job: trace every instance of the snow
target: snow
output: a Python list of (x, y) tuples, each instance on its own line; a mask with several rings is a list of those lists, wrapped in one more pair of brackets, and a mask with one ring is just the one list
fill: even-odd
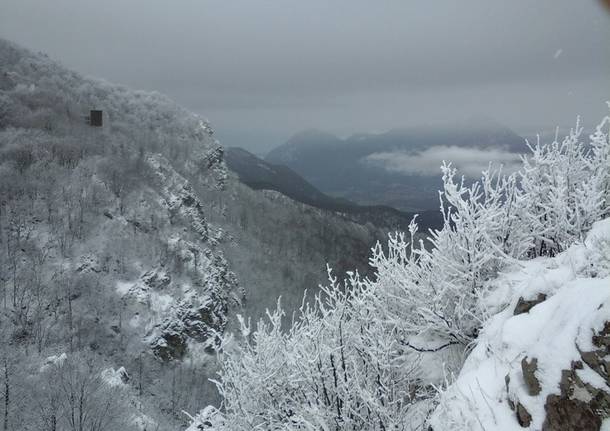
[(61, 367), (66, 360), (67, 359), (67, 355), (66, 353), (62, 353), (58, 355), (53, 355), (46, 358), (44, 363), (40, 368), (40, 372), (43, 372), (50, 368), (48, 367), (54, 366)]
[(135, 283), (131, 282), (117, 281), (115, 289), (120, 296), (124, 296), (128, 294)]
[(139, 412), (133, 418), (133, 422), (136, 427), (142, 431), (158, 429), (159, 427), (157, 422), (149, 416), (143, 413)]
[(129, 325), (130, 327), (135, 328), (139, 327), (142, 323), (142, 319), (140, 315), (139, 314), (135, 314), (129, 321)]
[[(558, 394), (562, 370), (570, 369), (572, 361), (580, 360), (579, 351), (593, 350), (591, 338), (594, 332), (601, 329), (605, 321), (610, 320), (610, 276), (606, 270), (610, 256), (610, 218), (595, 224), (584, 243), (576, 244), (554, 258), (541, 258), (516, 264), (514, 270), (503, 274), (493, 284), (498, 290), (491, 289), (486, 301), (490, 307), (502, 310), (488, 320), (474, 349), (466, 361), (457, 379), (440, 397), (440, 403), (431, 420), (434, 429), (493, 430), (523, 430), (509, 406), (508, 399), (522, 404), (532, 417), (531, 429), (540, 429), (545, 418), (544, 402), (549, 394)], [(538, 368), (535, 374), (543, 390), (539, 395), (529, 396), (522, 374), (521, 362), (524, 357), (538, 359)], [(549, 297), (526, 313), (513, 315), (514, 307), (520, 297), (535, 298), (538, 293), (545, 293)], [(578, 370), (579, 377), (597, 387), (606, 387), (605, 380), (585, 365), (584, 370)], [(585, 399), (591, 395), (584, 391), (573, 395)]]
[(151, 311), (158, 313), (162, 313), (170, 309), (170, 307), (174, 304), (175, 300), (171, 295), (165, 294), (160, 294), (156, 292), (152, 292), (149, 297), (150, 303), (150, 307)]
[(194, 417), (185, 412), (184, 413), (188, 416), (191, 421), (191, 425), (184, 431), (199, 431), (207, 429), (213, 430), (211, 424), (213, 423), (220, 429), (224, 429), (224, 424), (221, 418), (222, 416), (218, 410), (212, 406), (207, 406), (202, 410)]
[(120, 387), (125, 386), (129, 378), (128, 374), (124, 367), (117, 368), (119, 369), (110, 368), (103, 370), (100, 374), (103, 381), (108, 385), (112, 387)]
[(145, 283), (139, 279), (140, 280), (130, 282), (118, 281), (115, 288), (116, 292), (122, 297), (131, 297), (140, 303), (149, 305), (150, 312), (151, 311), (158, 314), (167, 311), (175, 301), (171, 295), (166, 293), (161, 293), (154, 291)]

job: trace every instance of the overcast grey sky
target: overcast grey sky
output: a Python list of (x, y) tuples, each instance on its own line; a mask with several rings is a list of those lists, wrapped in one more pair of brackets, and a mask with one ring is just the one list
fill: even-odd
[(276, 146), (301, 129), (315, 127), (342, 135), (379, 131), (416, 124), (456, 121), (485, 115), (491, 117), (524, 134), (540, 128), (571, 125), (577, 113), (583, 115), (586, 125), (597, 121), (607, 110), (603, 102), (610, 99), (610, 15), (594, 0), (438, 0), (432, 1), (386, 0), (214, 0), (0, 0), (0, 36), (49, 55), (77, 71), (141, 89), (158, 90), (209, 119), (223, 143), (261, 151)]

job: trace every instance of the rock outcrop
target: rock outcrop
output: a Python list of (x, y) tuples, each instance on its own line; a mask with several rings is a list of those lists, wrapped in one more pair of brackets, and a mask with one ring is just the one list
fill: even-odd
[[(603, 420), (610, 417), (610, 321), (606, 321), (602, 330), (593, 335), (592, 342), (595, 349), (584, 352), (579, 350), (581, 360), (573, 361), (570, 368), (562, 371), (559, 386), (560, 394), (552, 394), (547, 397), (545, 405), (546, 417), (542, 429), (544, 431), (571, 431), (588, 430), (595, 431), (600, 430)], [(596, 385), (589, 382), (594, 380), (590, 378), (584, 381), (581, 375), (591, 371), (600, 376)]]
[(573, 246), (554, 257), (528, 261), (511, 272), (506, 272), (493, 282), (493, 289), (487, 303), (497, 307), (498, 312), (485, 323), (475, 347), (466, 361), (456, 382), (443, 394), (440, 405), (430, 420), (435, 430), (442, 430), (446, 424), (453, 424), (452, 430), (488, 430), (517, 431), (521, 429), (548, 431), (599, 431), (606, 428), (610, 417), (610, 218), (595, 224), (584, 242)]
[(514, 315), (518, 315), (520, 314), (529, 312), (534, 306), (539, 304), (544, 301), (548, 297), (544, 294), (538, 293), (535, 299), (527, 300), (522, 297), (520, 297), (514, 310)]

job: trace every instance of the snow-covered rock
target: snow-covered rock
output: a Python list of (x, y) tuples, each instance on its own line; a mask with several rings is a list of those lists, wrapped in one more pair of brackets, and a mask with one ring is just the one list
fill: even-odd
[[(486, 323), (474, 349), (467, 359), (457, 379), (440, 397), (440, 403), (431, 420), (433, 430), (520, 430), (525, 428), (533, 430), (599, 430), (610, 411), (610, 218), (595, 224), (583, 243), (574, 245), (554, 258), (539, 258), (531, 261), (517, 262), (512, 270), (504, 273), (494, 281), (486, 301), (489, 309), (497, 312)], [(529, 300), (533, 300), (528, 311), (515, 307)]]

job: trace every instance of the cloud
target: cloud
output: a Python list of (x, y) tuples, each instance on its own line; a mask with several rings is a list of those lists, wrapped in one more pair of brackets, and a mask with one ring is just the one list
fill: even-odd
[(387, 171), (409, 175), (417, 175), (434, 176), (439, 175), (441, 166), (443, 161), (450, 163), (458, 169), (458, 173), (471, 178), (478, 178), (483, 170), (487, 169), (490, 163), (497, 165), (503, 165), (504, 172), (511, 172), (517, 170), (521, 164), (519, 154), (509, 152), (500, 148), (482, 148), (450, 146), (435, 146), (418, 153), (410, 153), (398, 151), (373, 153), (364, 158), (364, 162), (387, 169)]
[(74, 70), (136, 88), (158, 91), (210, 119), (223, 145), (272, 149), (300, 130), (313, 127), (341, 135), (446, 122), (454, 124), (472, 117), (491, 116), (521, 134), (572, 124), (576, 113), (591, 125), (606, 113), (610, 72), (610, 56), (606, 55), (610, 31), (609, 18), (595, 1), (553, 0), (518, 0), (501, 2), (440, 0), (434, 1), (300, 0), (184, 0), (177, 2), (161, 0), (0, 0), (0, 36), (50, 55)]

